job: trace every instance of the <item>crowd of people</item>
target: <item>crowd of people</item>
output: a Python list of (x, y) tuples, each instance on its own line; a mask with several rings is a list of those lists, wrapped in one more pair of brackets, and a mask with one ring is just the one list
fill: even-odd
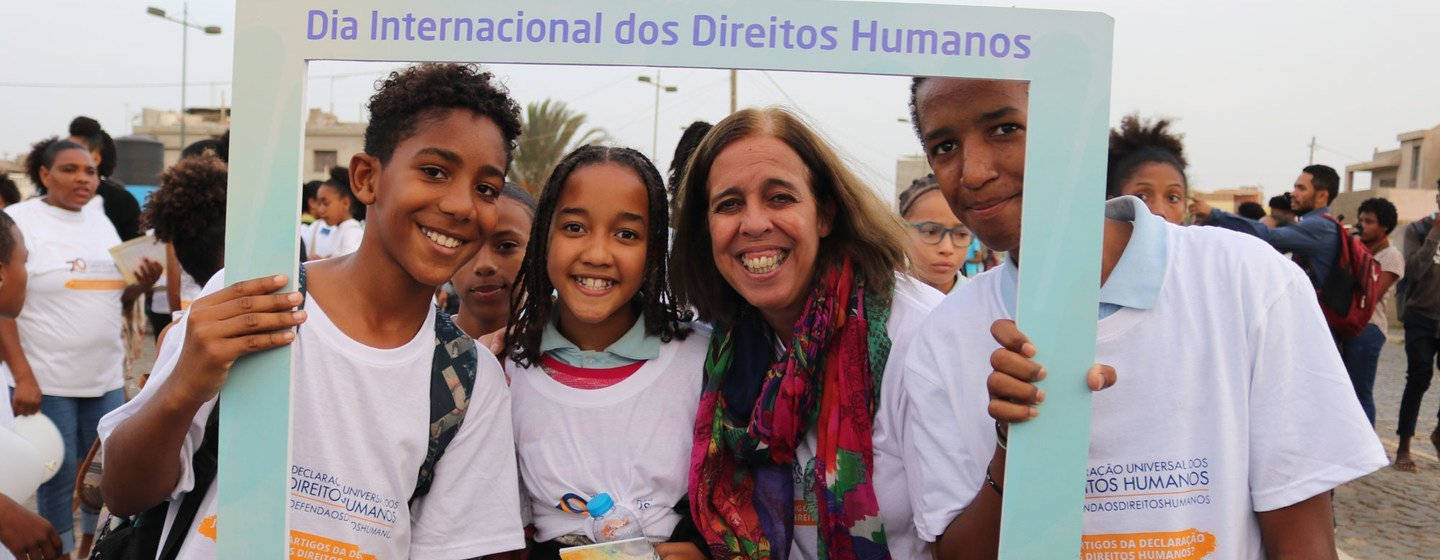
[[(150, 262), (127, 284), (104, 251), (125, 236), (98, 206), (104, 177), (88, 136), (43, 142), (31, 156), (41, 194), (0, 212), (0, 317), (0, 353), (10, 371), (14, 415), (44, 413), (66, 433), (66, 467), (40, 490), (38, 517), (0, 496), (0, 543), (19, 559), (86, 557), (97, 509), (71, 527), (78, 465), (98, 436), (97, 488), (112, 515), (153, 520), (156, 558), (215, 558), (216, 402), (236, 358), (265, 349), (293, 346), (289, 522), (291, 556), (329, 558), (313, 542), (378, 558), (473, 558), (521, 551), (536, 560), (596, 541), (586, 517), (627, 510), (662, 560), (713, 558), (995, 558), (1010, 425), (1044, 414), (1046, 369), (1015, 322), (1028, 105), (1025, 82), (916, 77), (910, 89), (911, 121), (933, 174), (914, 181), (891, 206), (858, 178), (816, 129), (785, 108), (747, 109), (686, 129), (667, 177), (634, 148), (588, 145), (564, 156), (535, 195), (504, 181), (522, 128), (518, 105), (492, 75), (469, 64), (421, 64), (388, 75), (370, 101), (364, 151), (303, 191), (299, 290), (284, 292), (288, 277), (227, 278), (223, 268), (226, 139), (167, 168), (138, 221), (170, 247), (169, 286), (182, 274), (196, 291), (170, 300), (177, 319), (159, 335), (156, 364), (140, 392), (126, 402), (121, 387), (123, 309), (162, 275)], [(1084, 510), (1083, 554), (1201, 540), (1219, 558), (1334, 558), (1333, 489), (1389, 463), (1374, 430), (1373, 380), (1388, 318), (1377, 310), (1355, 336), (1342, 335), (1324, 308), (1341, 299), (1334, 279), (1352, 271), (1344, 225), (1325, 218), (1339, 182), (1332, 168), (1309, 166), (1269, 215), (1238, 216), (1190, 197), (1182, 142), (1168, 121), (1127, 116), (1110, 135), (1095, 367), (1047, 383), (1083, 383), (1095, 392)], [(1438, 353), (1440, 238), (1433, 216), (1406, 228), (1403, 253), (1387, 243), (1397, 221), (1394, 205), (1375, 198), (1360, 206), (1358, 238), (1375, 262), (1381, 295), (1400, 279), (1409, 368), (1396, 468), (1415, 470), (1407, 446)]]

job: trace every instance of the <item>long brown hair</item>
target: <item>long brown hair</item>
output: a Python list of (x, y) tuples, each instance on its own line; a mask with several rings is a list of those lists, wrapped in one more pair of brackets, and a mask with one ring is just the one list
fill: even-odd
[[(823, 138), (796, 116), (785, 109), (773, 108), (740, 110), (715, 125), (697, 147), (684, 175), (677, 212), (677, 230), (671, 258), (671, 284), (677, 298), (683, 303), (693, 306), (702, 320), (719, 324), (729, 324), (743, 303), (740, 295), (724, 281), (713, 259), (708, 222), (709, 191), (707, 183), (714, 161), (728, 145), (745, 138), (758, 135), (773, 136), (794, 150), (807, 167), (812, 192), (817, 200), (834, 208), (831, 233), (820, 241), (819, 254), (830, 257), (845, 255), (851, 257), (856, 272), (873, 292), (888, 294), (893, 285), (895, 272), (905, 268), (904, 230), (898, 218), (881, 199), (845, 166), (836, 152)], [(823, 262), (817, 262), (815, 274), (819, 273)]]

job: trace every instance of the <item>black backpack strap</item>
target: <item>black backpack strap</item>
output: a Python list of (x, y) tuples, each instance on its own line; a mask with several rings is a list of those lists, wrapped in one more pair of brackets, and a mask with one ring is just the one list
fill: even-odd
[(409, 501), (412, 506), (415, 500), (427, 494), (433, 481), (435, 467), (445, 450), (458, 432), (465, 416), (477, 374), (477, 349), (475, 341), (458, 328), (444, 310), (436, 309), (435, 325), (436, 335), (430, 379), (430, 409), (429, 442), (426, 455), (419, 470), (416, 487)]
[(194, 486), (182, 499), (177, 513), (158, 555), (155, 560), (174, 560), (189, 533), (200, 507), (209, 488), (215, 479), (218, 467), (218, 419), (219, 405), (217, 401), (208, 418), (201, 445), (192, 456), (192, 469), (196, 480)]

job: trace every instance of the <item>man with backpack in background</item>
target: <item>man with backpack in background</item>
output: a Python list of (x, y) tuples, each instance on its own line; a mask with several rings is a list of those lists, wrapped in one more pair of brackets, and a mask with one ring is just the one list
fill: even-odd
[[(1405, 278), (1397, 293), (1397, 303), (1405, 330), (1405, 348), (1407, 360), (1406, 381), (1400, 408), (1397, 430), (1399, 441), (1394, 467), (1405, 472), (1417, 472), (1418, 469), (1410, 455), (1410, 441), (1415, 432), (1421, 401), (1430, 384), (1440, 346), (1437, 336), (1437, 321), (1440, 317), (1440, 252), (1440, 228), (1433, 227), (1437, 214), (1432, 214), (1405, 227), (1402, 253), (1405, 261)], [(1440, 450), (1440, 426), (1429, 436), (1433, 444)], [(1440, 209), (1440, 181), (1437, 181), (1436, 204)]]
[(1325, 165), (1311, 165), (1304, 168), (1295, 183), (1291, 195), (1291, 209), (1300, 218), (1292, 225), (1272, 228), (1260, 222), (1210, 207), (1205, 201), (1193, 197), (1190, 208), (1198, 223), (1220, 227), (1253, 235), (1265, 241), (1282, 253), (1293, 253), (1295, 260), (1306, 272), (1317, 290), (1323, 287), (1332, 268), (1336, 265), (1340, 248), (1341, 225), (1327, 218), (1330, 214), (1329, 205), (1338, 193), (1339, 177), (1334, 169)]

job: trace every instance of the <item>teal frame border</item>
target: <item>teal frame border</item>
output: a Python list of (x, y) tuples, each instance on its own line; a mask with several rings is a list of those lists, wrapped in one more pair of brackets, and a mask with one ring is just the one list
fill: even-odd
[[(239, 0), (236, 5), (234, 87), (226, 257), (229, 281), (296, 271), (306, 68), (309, 60), (430, 61), (762, 69), (865, 74), (979, 77), (1029, 81), (1030, 97), (1023, 236), (1026, 262), (1020, 276), (1018, 322), (1040, 350), (1037, 360), (1048, 369), (1046, 414), (1014, 428), (1010, 437), (1001, 549), (1005, 559), (1075, 558), (1079, 555), (1085, 465), (1088, 454), (1090, 395), (1082, 377), (1093, 361), (1108, 126), (1113, 20), (1105, 14), (1004, 8), (804, 0), (775, 3), (570, 0), (541, 4), (519, 0), (371, 0), (364, 2), (265, 0)], [(285, 558), (289, 448), (289, 430), (291, 350), (285, 347), (238, 360), (221, 399), (220, 473), (218, 480), (219, 559)], [(475, 42), (374, 41), (367, 38), (371, 10), (387, 16), (505, 18), (524, 10), (526, 18), (591, 18), (603, 12), (601, 45)], [(848, 47), (854, 20), (879, 22), (880, 27), (1029, 35), (1029, 56), (1024, 59), (855, 51)], [(690, 45), (691, 23), (696, 13), (735, 22), (769, 24), (769, 18), (837, 28), (837, 49), (826, 51)], [(633, 12), (638, 20), (676, 21), (679, 43), (667, 46), (615, 43), (614, 24)], [(358, 40), (308, 40), (306, 26), (310, 9), (357, 18)]]

